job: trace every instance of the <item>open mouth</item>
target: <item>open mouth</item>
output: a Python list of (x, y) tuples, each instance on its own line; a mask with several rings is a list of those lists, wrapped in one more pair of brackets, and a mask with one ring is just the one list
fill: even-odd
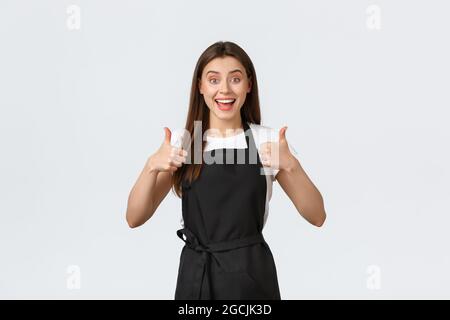
[(220, 110), (231, 110), (236, 100), (237, 99), (216, 99), (215, 101), (217, 105)]

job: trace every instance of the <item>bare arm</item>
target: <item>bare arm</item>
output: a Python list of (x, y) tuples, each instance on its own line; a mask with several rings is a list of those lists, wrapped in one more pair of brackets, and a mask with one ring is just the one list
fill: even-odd
[(172, 187), (171, 178), (172, 174), (169, 172), (160, 172), (155, 170), (151, 171), (147, 164), (146, 165), (140, 174), (128, 197), (128, 202), (126, 214), (126, 219), (130, 227), (133, 228), (137, 227), (143, 224), (149, 219), (150, 219), (162, 201), (166, 196)]
[(280, 130), (278, 143), (270, 142), (262, 143), (260, 152), (263, 166), (271, 167), (274, 163), (279, 169), (279, 173), (275, 177), (298, 211), (308, 222), (318, 227), (322, 226), (326, 218), (323, 199), (319, 191), (309, 178), (297, 159), (290, 151), (285, 134), (287, 127), (284, 127)]
[(170, 144), (171, 134), (169, 129), (165, 127), (165, 139), (158, 151), (149, 158), (139, 176), (129, 195), (126, 214), (126, 218), (128, 225), (132, 228), (138, 227), (150, 219), (162, 201), (166, 197), (172, 186), (172, 175), (186, 160), (187, 152)]
[(296, 208), (299, 213), (310, 223), (318, 227), (322, 226), (326, 218), (326, 212), (325, 212), (323, 199), (320, 193), (301, 166), (297, 159), (293, 159), (293, 166), (287, 170), (280, 170), (276, 177), (277, 180)]

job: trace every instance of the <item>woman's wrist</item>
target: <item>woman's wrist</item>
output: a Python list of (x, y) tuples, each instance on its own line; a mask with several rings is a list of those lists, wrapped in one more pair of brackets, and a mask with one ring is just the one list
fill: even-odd
[(292, 155), (288, 159), (286, 167), (285, 166), (284, 171), (285, 171), (290, 173), (300, 169), (301, 168), (300, 163), (297, 158)]
[(151, 156), (147, 159), (147, 161), (145, 167), (145, 171), (148, 173), (154, 173), (158, 172), (158, 171), (154, 165), (152, 160), (153, 155)]

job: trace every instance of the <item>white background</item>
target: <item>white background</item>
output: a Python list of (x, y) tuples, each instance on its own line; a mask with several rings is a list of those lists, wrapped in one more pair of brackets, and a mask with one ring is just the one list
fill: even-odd
[[(449, 209), (447, 203), (449, 196), (449, 57), (450, 4), (446, 1), (355, 1), (163, 1), (49, 1), (1, 0), (0, 5), (0, 177), (0, 298), (117, 299), (173, 299), (182, 241), (177, 236), (182, 201), (170, 192), (151, 220), (138, 229), (130, 229), (125, 222), (126, 199), (147, 158), (160, 146), (164, 137), (163, 126), (175, 129), (184, 125), (194, 67), (201, 52), (217, 40), (230, 40), (242, 46), (253, 60), (259, 82), (263, 124), (278, 129), (287, 124), (287, 139), (298, 153), (302, 165), (324, 197), (328, 217), (323, 228), (316, 228), (304, 220), (276, 182), (264, 234), (275, 256), (282, 299), (311, 299), (450, 298)], [(80, 29), (73, 29), (73, 14), (66, 12), (71, 4), (80, 8)], [(369, 7), (373, 5), (380, 10), (378, 15)]]

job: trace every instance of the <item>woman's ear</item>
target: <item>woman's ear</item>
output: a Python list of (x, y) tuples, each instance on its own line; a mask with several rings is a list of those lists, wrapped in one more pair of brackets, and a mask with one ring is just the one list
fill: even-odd
[(252, 87), (252, 81), (250, 76), (248, 80), (249, 86), (247, 92), (248, 93), (251, 91)]

